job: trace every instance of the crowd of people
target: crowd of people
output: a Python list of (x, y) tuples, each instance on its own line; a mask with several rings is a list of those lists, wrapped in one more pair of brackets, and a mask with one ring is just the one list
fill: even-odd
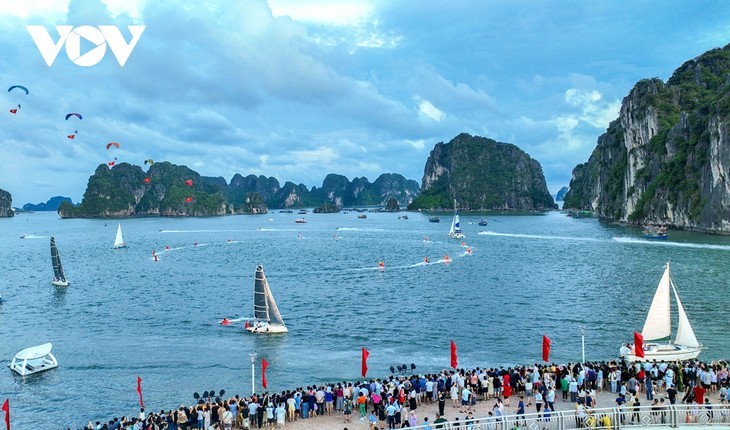
[[(626, 411), (621, 419), (636, 420), (643, 395), (654, 413), (661, 414), (665, 395), (669, 404), (684, 403), (697, 406), (697, 416), (709, 393), (716, 395), (727, 410), (729, 376), (727, 362), (705, 363), (697, 361), (678, 363), (653, 362), (629, 364), (615, 361), (580, 364), (542, 365), (447, 370), (431, 374), (391, 376), (387, 378), (366, 381), (319, 384), (273, 393), (255, 394), (249, 397), (234, 396), (228, 399), (210, 399), (191, 406), (151, 413), (141, 410), (138, 416), (115, 418), (106, 422), (88, 423), (87, 430), (187, 430), (276, 429), (300, 420), (317, 420), (324, 416), (337, 415), (345, 425), (357, 420), (366, 422), (371, 430), (390, 429), (427, 425), (437, 429), (447, 422), (446, 414), (462, 413), (464, 425), (475, 422), (474, 409), (478, 402), (494, 402), (484, 419), (498, 422), (503, 416), (535, 413), (542, 419), (549, 419), (559, 401), (574, 403), (576, 419), (581, 423), (608, 418), (604, 416), (593, 417), (592, 413), (598, 406), (597, 393), (604, 392), (616, 393), (616, 402), (599, 407), (616, 407)], [(438, 408), (434, 418), (421, 414), (420, 406), (430, 404)]]

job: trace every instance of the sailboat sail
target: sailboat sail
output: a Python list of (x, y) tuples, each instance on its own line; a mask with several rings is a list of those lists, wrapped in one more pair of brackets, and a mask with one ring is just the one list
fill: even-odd
[(122, 225), (118, 224), (118, 229), (116, 235), (115, 241), (113, 247), (116, 248), (121, 248), (126, 246), (124, 242), (122, 234), (121, 226)]
[(642, 332), (645, 341), (655, 341), (669, 338), (671, 333), (670, 308), (670, 277), (669, 266), (668, 263), (660, 281), (645, 322)]
[(266, 299), (268, 305), (269, 313), (269, 323), (276, 325), (284, 325), (284, 322), (279, 311), (270, 289), (268, 284), (265, 280), (266, 294), (267, 292)]
[(55, 242), (55, 238), (52, 236), (50, 240), (51, 256), (54, 273), (54, 278), (55, 278), (61, 281), (65, 281), (66, 280), (64, 275), (59, 253)]
[(254, 296), (254, 318), (269, 321), (269, 310), (266, 297), (267, 297), (267, 283), (262, 266), (257, 266), (255, 275)]
[(675, 342), (676, 345), (682, 345), (692, 347), (699, 347), (700, 345), (692, 328), (683, 306), (680, 300), (675, 286), (673, 282), (670, 283), (677, 303), (678, 312), (679, 316), (678, 327)]

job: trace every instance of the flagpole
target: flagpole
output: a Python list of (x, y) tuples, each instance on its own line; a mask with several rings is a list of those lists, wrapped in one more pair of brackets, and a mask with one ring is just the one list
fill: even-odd
[(583, 365), (586, 361), (585, 358), (585, 327), (583, 326), (580, 327), (581, 332), (582, 346), (582, 361)]
[(255, 359), (257, 354), (254, 352), (252, 352), (248, 355), (250, 356), (251, 366), (251, 394), (253, 395), (255, 392)]

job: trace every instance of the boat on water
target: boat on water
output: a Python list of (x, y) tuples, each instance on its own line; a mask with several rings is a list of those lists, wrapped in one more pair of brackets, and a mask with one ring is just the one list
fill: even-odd
[(295, 223), (304, 224), (302, 223), (307, 223), (307, 220), (304, 218), (297, 218), (295, 221)]
[(662, 225), (663, 226), (657, 226), (649, 225), (644, 228), (643, 234), (645, 238), (651, 240), (667, 240), (668, 236), (667, 234), (667, 230), (666, 226)]
[(309, 212), (305, 209), (300, 209), (298, 212), (298, 214), (306, 214)]
[(58, 363), (55, 357), (51, 352), (52, 348), (52, 343), (46, 343), (40, 345), (24, 349), (16, 354), (8, 367), (20, 375), (25, 376), (49, 370), (58, 367)]
[(481, 219), (478, 223), (479, 226), (487, 226), (488, 224), (487, 220), (485, 219)]
[[(698, 356), (702, 348), (696, 337), (680, 299), (674, 283), (671, 277), (669, 263), (667, 263), (663, 274), (656, 291), (643, 328), (641, 333), (644, 340), (643, 345), (644, 357), (637, 357), (635, 352), (626, 347), (622, 347), (621, 354), (627, 357), (629, 361), (670, 361), (694, 359)], [(678, 325), (674, 342), (669, 341), (671, 335), (670, 288), (675, 298), (678, 315)], [(666, 339), (667, 343), (659, 343)]]
[(66, 287), (69, 285), (69, 281), (65, 278), (59, 252), (56, 245), (54, 237), (50, 237), (50, 245), (52, 265), (54, 273), (54, 277), (51, 283), (55, 286), (62, 287)]
[(118, 227), (114, 243), (112, 247), (114, 249), (126, 248), (127, 246), (125, 242), (124, 241), (122, 233), (121, 224), (118, 224)]
[(366, 219), (367, 217), (367, 215), (365, 214), (362, 214), (358, 215), (358, 218), (361, 219)]
[(403, 216), (399, 216), (398, 219), (407, 220), (408, 220), (408, 215), (401, 215)]
[(264, 273), (262, 265), (258, 265), (255, 272), (254, 293), (253, 307), (254, 313), (254, 318), (246, 320), (245, 325), (246, 330), (251, 333), (274, 334), (287, 333), (288, 329), (285, 325), (275, 301)]
[(454, 203), (455, 213), (451, 225), (450, 230), (447, 236), (450, 238), (459, 239), (463, 239), (466, 237), (462, 232), (460, 227), (460, 223), (458, 209), (456, 202), (454, 199)]
[(439, 223), (440, 221), (440, 217), (436, 216), (430, 216), (428, 220), (433, 223)]

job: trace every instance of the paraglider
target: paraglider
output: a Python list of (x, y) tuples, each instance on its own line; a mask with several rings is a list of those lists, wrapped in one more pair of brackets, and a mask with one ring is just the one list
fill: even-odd
[(188, 186), (193, 186), (193, 180), (191, 179), (189, 179), (185, 181), (185, 184)]
[(82, 118), (81, 114), (72, 112), (73, 113), (70, 113), (66, 114), (65, 119), (68, 121), (71, 116), (76, 116), (80, 121)]
[(146, 159), (144, 162), (145, 165), (148, 165), (149, 163), (150, 168), (154, 163), (155, 162), (151, 159)]
[(115, 146), (117, 149), (120, 148), (120, 144), (117, 142), (111, 142), (106, 145), (106, 149), (109, 150), (111, 146)]
[(14, 89), (19, 89), (25, 92), (26, 96), (27, 95), (29, 94), (29, 90), (25, 87), (20, 85), (14, 85), (8, 88), (8, 92), (10, 92)]
[[(75, 139), (75, 134), (69, 134), (71, 135), (67, 135), (68, 140), (69, 139), (73, 139), (71, 140)], [(74, 132), (77, 133), (77, 131)]]
[(114, 160), (107, 163), (110, 167), (114, 166), (116, 163), (117, 159), (115, 156)]

